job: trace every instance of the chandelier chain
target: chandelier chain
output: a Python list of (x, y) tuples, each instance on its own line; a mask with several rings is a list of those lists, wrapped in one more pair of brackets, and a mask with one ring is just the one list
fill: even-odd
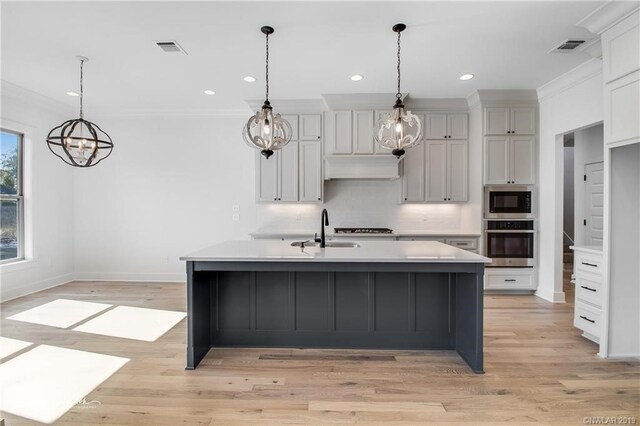
[(82, 120), (83, 116), (83, 70), (84, 60), (81, 60), (80, 71), (80, 117)]
[(396, 98), (399, 99), (401, 98), (401, 73), (400, 69), (401, 63), (401, 33), (402, 32), (398, 31), (397, 44), (397, 91)]
[(266, 59), (265, 70), (266, 90), (266, 99), (268, 102), (269, 96), (269, 34), (266, 34)]

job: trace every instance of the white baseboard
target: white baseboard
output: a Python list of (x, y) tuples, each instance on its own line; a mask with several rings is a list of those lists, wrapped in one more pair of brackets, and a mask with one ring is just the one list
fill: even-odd
[(546, 292), (540, 291), (538, 288), (534, 294), (534, 295), (547, 301), (553, 303), (565, 303), (566, 301), (564, 292)]
[(108, 272), (78, 272), (74, 274), (74, 281), (113, 281), (136, 282), (165, 282), (186, 283), (186, 273), (179, 274), (171, 273), (130, 273)]
[(615, 361), (630, 361), (634, 362), (636, 361), (640, 361), (640, 355), (638, 354), (609, 354), (605, 357), (598, 353), (597, 357), (604, 359)]
[(74, 280), (74, 273), (69, 273), (39, 281), (40, 282), (31, 283), (15, 288), (7, 289), (3, 286), (0, 292), (0, 302), (4, 302), (44, 290), (59, 286), (60, 285), (68, 283)]

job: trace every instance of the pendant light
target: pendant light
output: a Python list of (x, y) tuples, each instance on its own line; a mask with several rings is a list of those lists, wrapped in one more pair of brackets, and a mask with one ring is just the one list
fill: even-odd
[(374, 137), (377, 143), (383, 147), (392, 150), (392, 154), (400, 159), (405, 153), (405, 149), (418, 145), (422, 140), (422, 124), (419, 118), (410, 112), (405, 110), (401, 99), (402, 95), (400, 90), (401, 84), (401, 76), (400, 72), (401, 34), (406, 28), (405, 24), (400, 23), (393, 26), (392, 30), (397, 33), (397, 87), (396, 100), (391, 113), (382, 113), (375, 126), (374, 133)]
[(53, 154), (60, 158), (66, 163), (72, 166), (79, 167), (89, 167), (94, 166), (106, 158), (111, 154), (113, 147), (113, 143), (109, 135), (103, 131), (95, 124), (84, 119), (83, 110), (83, 71), (84, 63), (89, 61), (86, 57), (78, 56), (77, 58), (80, 62), (80, 93), (79, 97), (80, 107), (80, 111), (79, 118), (66, 121), (53, 129), (49, 133), (46, 140), (49, 148)]
[(266, 94), (264, 103), (259, 111), (249, 119), (243, 129), (243, 137), (245, 141), (250, 147), (260, 149), (263, 156), (268, 159), (276, 150), (283, 148), (290, 141), (292, 134), (291, 125), (279, 114), (274, 114), (269, 101), (269, 35), (273, 34), (274, 30), (271, 26), (262, 26), (261, 31), (266, 37), (266, 65), (265, 70), (266, 90)]

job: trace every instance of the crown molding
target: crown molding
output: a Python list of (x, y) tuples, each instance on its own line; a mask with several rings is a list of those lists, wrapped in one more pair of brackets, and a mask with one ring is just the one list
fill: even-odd
[(19, 101), (37, 105), (42, 108), (62, 114), (71, 116), (78, 113), (77, 112), (76, 108), (68, 105), (36, 92), (15, 84), (1, 78), (0, 83), (0, 95), (2, 100), (9, 99), (14, 99)]
[[(466, 112), (468, 108), (466, 99), (460, 98), (409, 98), (408, 96), (404, 103), (408, 109), (412, 110), (433, 111), (439, 111), (441, 110)], [(389, 109), (388, 105), (385, 109)]]
[(538, 105), (538, 96), (535, 90), (479, 90), (471, 96), (471, 102), (479, 102), (483, 105), (498, 106), (521, 105)]
[(540, 103), (575, 86), (589, 79), (602, 74), (602, 61), (597, 58), (593, 58), (575, 68), (543, 85), (537, 89), (537, 94)]
[(251, 113), (249, 109), (220, 110), (216, 109), (198, 108), (166, 108), (162, 109), (156, 108), (152, 109), (140, 108), (92, 108), (92, 116), (100, 118), (117, 118), (121, 119), (134, 118), (147, 118), (159, 117), (163, 118), (180, 117), (184, 118), (193, 117), (210, 117), (214, 118), (218, 117), (239, 118), (248, 118)]
[(634, 12), (640, 9), (637, 1), (609, 1), (598, 8), (577, 23), (576, 26), (582, 27), (595, 34), (601, 34)]
[[(327, 109), (322, 99), (276, 99), (274, 100), (270, 99), (270, 103), (275, 112), (283, 114), (319, 113), (326, 109)], [(249, 100), (245, 100), (249, 107), (251, 112), (255, 112), (260, 110), (264, 102), (264, 99), (253, 99)]]

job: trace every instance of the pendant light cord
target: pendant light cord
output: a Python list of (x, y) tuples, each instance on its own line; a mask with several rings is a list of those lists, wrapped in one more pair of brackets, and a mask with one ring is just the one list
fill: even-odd
[(83, 116), (83, 70), (84, 60), (81, 60), (80, 71), (80, 117), (82, 120)]
[(396, 97), (399, 101), (402, 96), (401, 93), (401, 73), (400, 69), (401, 63), (401, 33), (402, 32), (398, 31), (397, 46), (397, 92)]
[(269, 34), (266, 34), (266, 61), (265, 70), (266, 90), (266, 101), (268, 101), (269, 97)]

